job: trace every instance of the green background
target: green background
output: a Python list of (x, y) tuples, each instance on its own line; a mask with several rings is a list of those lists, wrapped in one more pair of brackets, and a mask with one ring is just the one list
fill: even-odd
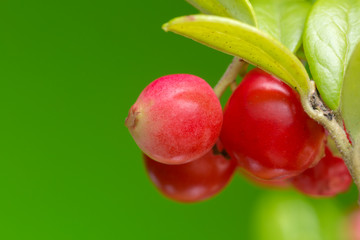
[[(196, 204), (179, 204), (166, 199), (160, 195), (150, 182), (144, 170), (140, 152), (124, 125), (127, 112), (143, 88), (153, 80), (163, 75), (177, 73), (188, 73), (198, 75), (214, 85), (231, 61), (231, 57), (171, 33), (162, 32), (161, 25), (174, 17), (198, 12), (182, 0), (134, 1), (119, 1), (107, 0), (97, 1), (65, 0), (61, 1), (37, 0), (30, 1), (2, 0), (0, 4), (0, 105), (1, 109), (0, 180), (0, 239), (63, 239), (253, 239), (253, 231), (261, 231), (255, 224), (254, 213), (259, 199), (268, 192), (250, 184), (236, 175), (230, 185), (220, 194), (211, 200)], [(332, 201), (341, 209), (347, 210), (355, 204), (356, 193), (354, 189), (350, 192)], [(318, 203), (325, 200), (311, 200)]]

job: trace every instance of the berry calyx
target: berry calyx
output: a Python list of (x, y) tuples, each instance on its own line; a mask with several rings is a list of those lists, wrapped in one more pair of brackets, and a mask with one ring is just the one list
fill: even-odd
[(138, 146), (145, 154), (157, 161), (168, 164), (182, 164), (191, 161), (204, 155), (211, 149), (218, 139), (223, 120), (221, 104), (212, 89), (206, 81), (196, 76), (187, 74), (175, 74), (162, 77), (154, 81), (144, 89), (131, 109), (125, 123)]
[(238, 161), (240, 166), (253, 175), (259, 178), (268, 180), (277, 179), (286, 179), (297, 175), (310, 167), (315, 165), (321, 158), (323, 154), (326, 138), (323, 127), (310, 118), (304, 111), (300, 102), (298, 94), (292, 89), (284, 83), (275, 77), (259, 69), (252, 69), (245, 77), (228, 101), (224, 111), (224, 121), (220, 138), (227, 152)]

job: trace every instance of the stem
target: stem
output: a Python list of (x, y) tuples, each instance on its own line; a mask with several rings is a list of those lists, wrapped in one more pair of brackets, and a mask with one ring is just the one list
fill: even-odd
[(242, 72), (246, 71), (247, 63), (246, 63), (242, 60), (236, 57), (234, 57), (231, 63), (219, 81), (214, 88), (214, 91), (218, 98), (220, 98), (223, 94), (228, 86), (235, 82), (237, 75), (241, 72)]
[(236, 81), (235, 81), (231, 83), (230, 86), (231, 91), (234, 92), (236, 90), (237, 86), (237, 85)]
[[(334, 141), (341, 154), (344, 161), (359, 191), (360, 191), (360, 161), (358, 161), (360, 156), (355, 156), (356, 154), (360, 155), (360, 153), (356, 153), (353, 156), (353, 150), (352, 146), (347, 138), (346, 134), (342, 126), (337, 120), (334, 113), (324, 105), (318, 94), (317, 94), (314, 82), (311, 83), (309, 96), (302, 94), (301, 97), (301, 101), (304, 109), (307, 114), (312, 118), (321, 124), (327, 130)], [(360, 152), (360, 150), (356, 151)]]
[(341, 115), (339, 111), (337, 112), (335, 112), (334, 115), (335, 119), (340, 126), (344, 129), (343, 120)]

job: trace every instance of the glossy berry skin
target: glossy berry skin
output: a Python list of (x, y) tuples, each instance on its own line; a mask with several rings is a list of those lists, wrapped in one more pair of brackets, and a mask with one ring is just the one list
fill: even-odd
[(220, 138), (224, 147), (231, 157), (236, 159), (241, 167), (253, 175), (259, 178), (268, 180), (275, 179), (286, 179), (297, 175), (308, 168), (315, 165), (320, 159), (323, 153), (326, 138), (324, 128), (308, 117), (301, 105), (298, 94), (283, 82), (271, 75), (259, 69), (253, 69), (246, 75), (241, 83), (230, 98), (224, 111), (224, 118), (223, 127)]
[(193, 160), (200, 157), (208, 152), (216, 142), (219, 136), (223, 119), (221, 106), (217, 97), (207, 82), (197, 76), (186, 74), (175, 74), (162, 77), (153, 82), (144, 89), (131, 109), (125, 123), (138, 146), (142, 151), (153, 159), (166, 164), (182, 164)]
[(212, 150), (205, 155), (191, 162), (179, 165), (166, 165), (153, 160), (144, 154), (144, 159), (146, 170), (150, 178), (159, 191), (163, 193), (166, 197), (179, 202), (189, 203), (201, 201), (210, 198), (222, 190), (227, 184), (231, 178), (236, 167), (236, 161), (234, 160), (225, 159), (222, 155), (214, 155)]
[(326, 148), (324, 157), (320, 161), (317, 165), (312, 168), (308, 169), (301, 174), (293, 178), (292, 181), (293, 186), (300, 191), (308, 195), (315, 197), (331, 197), (348, 190), (352, 182), (352, 179), (347, 168), (342, 159), (337, 157), (333, 156), (330, 150)]

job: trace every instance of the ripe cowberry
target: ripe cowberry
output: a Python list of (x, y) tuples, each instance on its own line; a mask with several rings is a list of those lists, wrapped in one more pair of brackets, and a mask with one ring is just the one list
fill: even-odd
[(238, 161), (240, 166), (255, 176), (259, 178), (270, 180), (273, 179), (284, 179), (295, 176), (317, 163), (323, 154), (326, 137), (323, 127), (310, 118), (304, 111), (300, 102), (298, 94), (283, 82), (271, 75), (259, 69), (252, 69), (245, 77), (228, 101), (224, 111), (224, 119), (223, 126), (220, 138), (227, 152)]
[(296, 189), (308, 195), (316, 197), (331, 197), (348, 190), (352, 182), (352, 179), (347, 168), (342, 159), (337, 157), (333, 156), (330, 150), (326, 147), (325, 155), (316, 166), (308, 169), (301, 174), (297, 176), (292, 179), (292, 183)]
[(211, 149), (207, 154), (191, 162), (178, 165), (169, 165), (157, 162), (145, 155), (144, 158), (145, 166), (150, 178), (156, 187), (167, 197), (180, 202), (195, 202), (207, 199), (213, 196), (219, 192), (224, 188), (231, 178), (237, 165), (235, 160), (227, 159), (220, 154), (214, 155)]
[(153, 159), (160, 162), (168, 164), (182, 164), (191, 161), (204, 155), (211, 149), (218, 139), (222, 124), (223, 119), (221, 106), (219, 101), (214, 92), (207, 82), (196, 76), (185, 74), (175, 74), (162, 77), (156, 80), (146, 87), (140, 95), (135, 103), (131, 108), (125, 123), (129, 130), (135, 141), (142, 151)]

